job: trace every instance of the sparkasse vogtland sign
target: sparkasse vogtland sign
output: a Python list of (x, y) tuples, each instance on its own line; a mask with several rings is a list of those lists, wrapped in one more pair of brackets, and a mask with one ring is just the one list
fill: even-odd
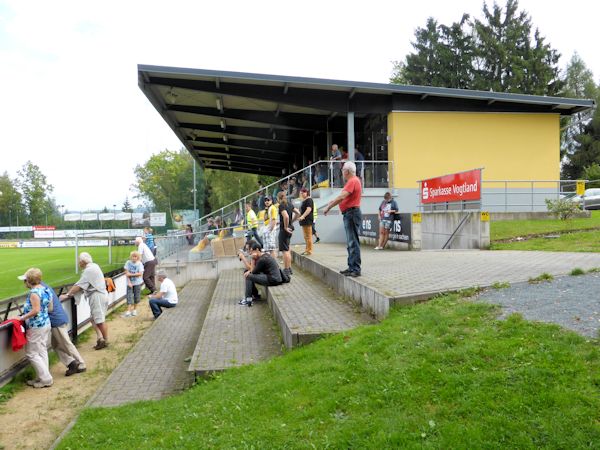
[(425, 204), (462, 201), (481, 200), (481, 169), (476, 169), (468, 171), (442, 176), (421, 181), (421, 203)]

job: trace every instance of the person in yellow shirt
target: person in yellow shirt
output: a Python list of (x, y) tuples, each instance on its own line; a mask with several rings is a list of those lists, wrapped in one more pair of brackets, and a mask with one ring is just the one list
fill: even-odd
[(245, 206), (246, 208), (246, 224), (247, 222), (249, 232), (248, 239), (249, 240), (253, 238), (263, 247), (263, 242), (259, 235), (258, 230), (258, 226), (259, 222), (256, 214), (252, 208), (252, 204), (247, 202)]
[(265, 219), (265, 225), (263, 233), (263, 241), (264, 245), (263, 247), (264, 251), (270, 252), (272, 257), (277, 258), (278, 240), (279, 229), (278, 216), (278, 205), (272, 203), (272, 197), (265, 197), (264, 201), (266, 210)]

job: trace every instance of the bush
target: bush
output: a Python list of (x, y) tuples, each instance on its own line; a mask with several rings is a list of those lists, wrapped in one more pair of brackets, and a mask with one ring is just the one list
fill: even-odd
[(559, 199), (555, 200), (545, 199), (548, 211), (554, 214), (561, 220), (566, 220), (570, 218), (576, 214), (579, 210), (579, 205), (576, 203), (567, 199)]

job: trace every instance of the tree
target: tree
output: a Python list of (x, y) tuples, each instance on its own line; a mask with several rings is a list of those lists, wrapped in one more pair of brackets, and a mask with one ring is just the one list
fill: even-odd
[[(134, 170), (136, 181), (134, 187), (139, 193), (136, 197), (144, 199), (157, 210), (167, 211), (170, 218), (174, 209), (193, 209), (193, 166), (194, 160), (185, 148), (178, 151), (165, 150), (153, 156), (143, 165), (138, 165)], [(197, 192), (202, 193), (203, 189), (202, 171), (197, 172)]]
[(246, 195), (258, 190), (258, 176), (253, 174), (239, 173), (235, 172), (205, 169), (206, 184), (211, 187), (208, 193), (209, 203), (213, 211), (218, 209), (235, 201)]
[(391, 82), (407, 84), (496, 91), (543, 95), (559, 95), (562, 88), (558, 66), (559, 54), (546, 43), (539, 30), (532, 31), (531, 19), (525, 11), (518, 12), (518, 0), (508, 0), (504, 10), (495, 3), (491, 11), (484, 2), (483, 9), (483, 20), (471, 20), (469, 14), (463, 14), (461, 20), (449, 26), (439, 24), (433, 17), (428, 18), (425, 28), (417, 28), (413, 45), (415, 52), (406, 56), (404, 60), (394, 62)]
[(5, 172), (0, 178), (0, 225), (6, 226), (14, 224), (12, 222), (16, 221), (16, 216), (20, 210), (22, 210), (21, 204), (22, 200), (21, 195), (17, 189), (16, 185), (16, 181), (10, 178), (7, 172)]
[(569, 161), (563, 165), (563, 176), (567, 179), (576, 179), (585, 177), (586, 172), (591, 175), (594, 164), (600, 163), (600, 108), (596, 108), (591, 119), (584, 127), (583, 132), (574, 138), (575, 144), (575, 151), (569, 157)]
[(133, 212), (133, 209), (129, 201), (128, 196), (126, 196), (126, 198), (122, 206), (121, 210), (124, 212)]
[[(575, 52), (567, 66), (565, 80), (565, 96), (571, 98), (599, 98), (599, 89), (594, 82), (593, 75), (579, 55)], [(561, 128), (561, 160), (566, 157), (566, 163), (577, 149), (576, 136), (583, 134), (586, 125), (592, 117), (594, 110), (574, 114), (570, 117), (562, 119)], [(578, 172), (584, 168), (580, 167), (573, 167), (568, 170), (571, 172)]]
[(28, 160), (18, 172), (18, 179), (17, 183), (23, 199), (23, 205), (32, 225), (42, 223), (42, 218), (53, 213), (53, 201), (50, 196), (53, 190), (53, 186), (46, 181), (46, 177), (41, 171), (39, 167)]
[(518, 0), (508, 0), (504, 11), (495, 2), (491, 11), (485, 2), (483, 7), (484, 21), (475, 20), (474, 27), (477, 43), (475, 67), (477, 75), (474, 79), (474, 88), (484, 90), (490, 89), (500, 92), (514, 92), (539, 95), (556, 95), (560, 93), (562, 85), (559, 75), (558, 61), (560, 54), (545, 43), (545, 39), (536, 28), (532, 39), (532, 28), (531, 19), (526, 11), (518, 11)]

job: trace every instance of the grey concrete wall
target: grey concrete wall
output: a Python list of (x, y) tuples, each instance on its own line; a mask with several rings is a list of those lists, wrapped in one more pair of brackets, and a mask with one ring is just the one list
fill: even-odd
[[(491, 221), (499, 221), (522, 220), (542, 220), (555, 219), (557, 218), (555, 214), (548, 212), (491, 212), (490, 217)], [(592, 215), (590, 211), (580, 211), (573, 217), (582, 218), (588, 218)]]
[(415, 230), (420, 228), (421, 240), (421, 247), (423, 250), (436, 249), (442, 249), (445, 244), (459, 226), (464, 217), (468, 217), (455, 235), (447, 248), (456, 249), (480, 249), (489, 248), (490, 241), (489, 234), (489, 222), (482, 222), (480, 219), (480, 211), (476, 212), (441, 212), (421, 213), (422, 220), (421, 224), (417, 224), (413, 223), (413, 240), (416, 239)]

